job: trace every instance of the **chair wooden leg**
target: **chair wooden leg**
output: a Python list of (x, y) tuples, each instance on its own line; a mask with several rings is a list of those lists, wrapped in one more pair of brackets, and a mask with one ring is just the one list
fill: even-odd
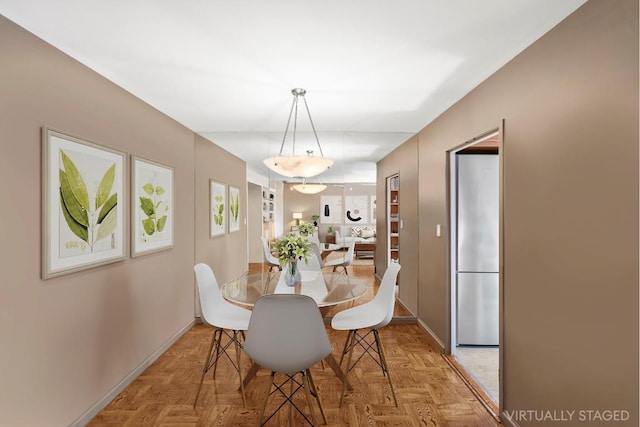
[(216, 329), (214, 333), (214, 337), (217, 335), (215, 350), (216, 349), (215, 361), (213, 367), (213, 378), (215, 379), (217, 368), (218, 361), (222, 352), (223, 352), (222, 344), (221, 340), (222, 338), (223, 330), (220, 328), (216, 328)]
[(307, 369), (308, 380), (310, 388), (311, 393), (315, 398), (317, 402), (323, 421), (324, 424), (327, 424), (326, 418), (322, 404), (320, 400), (318, 392), (309, 369)]
[(311, 397), (311, 388), (309, 378), (310, 373), (308, 368), (307, 370), (301, 373), (302, 374), (305, 394), (307, 402), (311, 416), (313, 426), (317, 426), (317, 422), (315, 412), (313, 409), (313, 403)]
[(262, 426), (262, 421), (269, 397), (271, 393), (271, 389), (273, 386), (275, 374), (276, 373), (272, 371), (270, 377), (270, 381), (267, 390), (265, 398), (261, 407), (259, 419), (258, 424), (260, 426)]
[(200, 382), (198, 388), (196, 396), (194, 402), (193, 407), (195, 409), (203, 383), (204, 377), (208, 371), (212, 353), (214, 347), (215, 341), (215, 331), (214, 331), (208, 353), (205, 359)]
[(353, 353), (355, 336), (357, 330), (351, 330), (349, 332), (351, 344), (349, 350), (345, 372), (345, 380), (343, 383), (342, 391), (339, 406), (340, 408), (342, 405), (344, 396), (346, 388), (346, 384), (348, 380), (348, 375), (350, 371), (351, 367), (351, 362)]
[(347, 350), (351, 340), (352, 336), (351, 331), (350, 330), (347, 335), (343, 349), (341, 353), (341, 357), (339, 362), (339, 366), (342, 366), (343, 358), (344, 360), (344, 355), (347, 354)]
[(243, 405), (246, 409), (246, 402), (242, 372), (240, 357), (240, 346), (238, 338), (241, 333), (235, 330), (233, 332), (233, 338), (235, 347), (236, 357), (236, 361), (238, 369), (239, 380), (241, 389), (241, 393), (243, 402)]
[[(194, 403), (194, 408), (196, 407), (202, 387), (205, 375), (213, 368), (213, 378), (215, 378), (218, 362), (223, 353), (225, 353), (233, 365), (233, 360), (227, 352), (222, 343), (222, 336), (225, 331), (221, 328), (216, 328), (213, 333), (211, 342), (204, 366), (201, 378)], [(244, 382), (242, 376), (242, 371), (240, 358), (241, 356), (241, 351), (240, 336), (244, 336), (244, 331), (236, 331), (234, 330), (232, 335), (227, 334), (227, 337), (233, 341), (236, 354), (236, 358), (235, 362), (239, 377), (240, 383), (240, 389), (243, 401), (243, 406), (246, 407), (246, 399), (244, 389)], [(231, 345), (230, 341), (227, 345)]]
[(377, 350), (380, 360), (382, 369), (384, 374), (386, 374), (392, 394), (395, 406), (397, 407), (398, 405), (390, 374), (386, 360), (384, 356), (383, 348), (381, 342), (377, 328), (373, 330), (373, 331), (376, 344)]

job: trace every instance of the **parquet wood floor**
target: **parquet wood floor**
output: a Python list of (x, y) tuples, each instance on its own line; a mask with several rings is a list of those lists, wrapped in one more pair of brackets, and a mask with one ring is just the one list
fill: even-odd
[[(377, 365), (370, 359), (364, 358), (348, 377), (354, 388), (346, 394), (342, 408), (337, 407), (343, 385), (328, 366), (319, 364), (312, 368), (312, 374), (325, 410), (327, 426), (499, 426), (445, 360), (418, 326), (414, 324), (392, 324), (380, 329), (381, 335), (399, 406), (394, 407), (387, 381)], [(206, 376), (196, 410), (192, 407), (213, 329), (198, 323), (180, 339), (120, 394), (89, 423), (88, 427), (115, 426), (257, 426), (260, 406), (268, 388), (269, 372), (261, 368), (254, 380), (246, 387), (247, 407), (243, 407), (237, 374), (226, 359), (221, 361), (214, 381), (211, 372)], [(327, 324), (327, 330), (334, 349), (334, 356), (338, 359), (347, 333), (334, 331)], [(289, 411), (285, 407), (267, 424), (271, 426), (288, 425)], [(374, 282), (372, 269), (356, 269), (349, 272)], [(250, 360), (243, 354), (242, 365), (245, 372), (250, 368)], [(279, 404), (278, 399), (272, 396), (267, 412)], [(294, 414), (294, 425), (303, 425), (302, 417)], [(308, 413), (303, 393), (299, 398), (302, 408)]]

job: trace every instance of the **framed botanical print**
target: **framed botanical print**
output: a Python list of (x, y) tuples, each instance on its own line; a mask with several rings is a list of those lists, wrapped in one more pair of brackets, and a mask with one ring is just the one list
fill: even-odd
[(240, 227), (240, 190), (237, 188), (229, 185), (229, 233), (239, 231)]
[(218, 236), (226, 233), (226, 184), (211, 180), (210, 181), (210, 209), (209, 213), (210, 217), (210, 237)]
[(132, 156), (131, 165), (132, 196), (131, 253), (133, 257), (148, 253), (172, 248), (174, 239), (174, 171), (171, 167), (138, 157)]
[(126, 202), (126, 154), (44, 126), (42, 134), (42, 275), (44, 279), (122, 260), (127, 256), (125, 213)]

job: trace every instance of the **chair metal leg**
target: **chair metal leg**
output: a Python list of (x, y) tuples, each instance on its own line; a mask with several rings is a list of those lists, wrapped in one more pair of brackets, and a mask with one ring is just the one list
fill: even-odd
[[(350, 330), (341, 356), (340, 365), (342, 365), (342, 358), (348, 352), (347, 364), (344, 370), (346, 379), (349, 373), (359, 362), (365, 355), (369, 355), (380, 367), (383, 373), (387, 378), (395, 406), (398, 406), (397, 400), (386, 360), (378, 330), (376, 329), (371, 329), (365, 334), (358, 334), (358, 330)], [(356, 345), (362, 347), (363, 351), (352, 364), (353, 354), (353, 350)], [(345, 391), (345, 386), (343, 383), (343, 388), (339, 406), (341, 407)], [(373, 334), (373, 342), (366, 337)], [(374, 356), (374, 350), (377, 357)]]
[(390, 374), (384, 353), (381, 341), (379, 336), (378, 329), (373, 329), (377, 349), (379, 357), (381, 362), (381, 366), (384, 374), (386, 374), (392, 394), (395, 406), (397, 407), (398, 405)]
[[(292, 427), (294, 419), (294, 409), (303, 417), (306, 422), (314, 426), (317, 425), (317, 420), (313, 405), (312, 395), (315, 398), (323, 420), (326, 425), (326, 417), (313, 378), (309, 369), (292, 374), (282, 374), (287, 378), (280, 382), (275, 379), (276, 372), (272, 371), (266, 397), (263, 402), (260, 412), (259, 425), (264, 427), (283, 407), (288, 406), (289, 414), (289, 423)], [(271, 396), (278, 393), (285, 398), (274, 411), (265, 419), (266, 406)], [(309, 409), (310, 419), (305, 412), (294, 401), (294, 396), (301, 388), (303, 389)], [(297, 375), (301, 375), (301, 379), (299, 381)], [(287, 389), (287, 382), (289, 386)]]

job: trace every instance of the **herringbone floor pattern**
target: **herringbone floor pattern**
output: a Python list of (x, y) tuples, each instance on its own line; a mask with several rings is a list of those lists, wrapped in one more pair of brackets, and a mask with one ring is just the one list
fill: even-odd
[[(377, 365), (365, 357), (349, 376), (354, 389), (346, 393), (342, 409), (338, 405), (343, 385), (329, 367), (319, 364), (312, 368), (312, 374), (325, 410), (328, 426), (495, 426), (499, 425), (472, 394), (417, 325), (407, 324), (391, 324), (380, 330), (399, 406), (394, 407), (387, 381)], [(110, 426), (257, 426), (260, 406), (268, 388), (269, 372), (260, 369), (255, 379), (246, 387), (247, 408), (243, 407), (237, 374), (226, 359), (221, 361), (214, 381), (211, 371), (206, 377), (197, 407), (192, 407), (212, 333), (212, 328), (199, 324), (191, 329), (89, 423), (89, 427)], [(346, 333), (334, 331), (326, 326), (338, 361)], [(288, 425), (290, 413), (285, 406), (268, 424), (273, 426)], [(275, 396), (270, 399), (267, 414), (277, 406), (280, 400)], [(250, 366), (250, 360), (243, 354), (242, 363), (245, 374)], [(366, 271), (358, 268), (353, 274), (372, 276), (372, 268)], [(302, 393), (298, 401), (308, 415), (308, 410)], [(303, 425), (303, 418), (294, 414), (294, 425)]]

